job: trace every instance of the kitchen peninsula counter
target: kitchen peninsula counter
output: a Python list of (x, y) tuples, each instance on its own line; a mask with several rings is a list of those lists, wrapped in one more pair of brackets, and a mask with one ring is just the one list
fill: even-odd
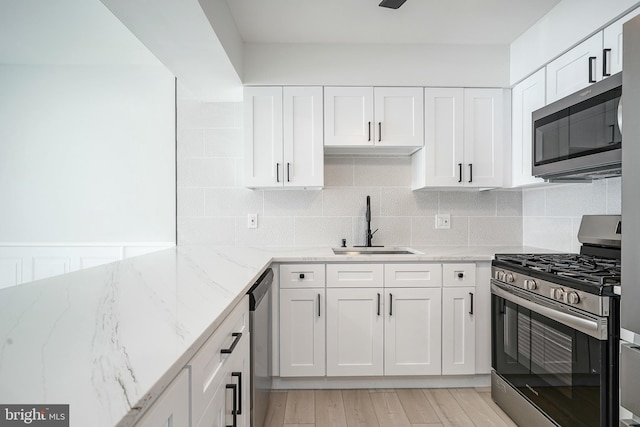
[(70, 426), (129, 427), (173, 379), (240, 300), (254, 282), (272, 262), (329, 262), (490, 261), (495, 253), (544, 252), (540, 249), (527, 247), (414, 247), (421, 253), (405, 255), (334, 255), (330, 248), (227, 248), (182, 246), (0, 290), (0, 404), (70, 404)]

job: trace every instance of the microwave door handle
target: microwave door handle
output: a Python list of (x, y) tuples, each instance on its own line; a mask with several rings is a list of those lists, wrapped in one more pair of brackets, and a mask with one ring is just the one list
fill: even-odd
[(609, 125), (608, 127), (610, 128), (611, 132), (611, 139), (609, 143), (610, 144), (614, 144), (615, 142), (615, 125)]

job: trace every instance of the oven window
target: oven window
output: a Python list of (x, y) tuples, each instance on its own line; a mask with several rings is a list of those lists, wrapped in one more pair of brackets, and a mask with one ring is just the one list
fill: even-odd
[(560, 425), (583, 426), (601, 426), (600, 406), (604, 395), (601, 386), (603, 363), (602, 357), (606, 354), (606, 341), (600, 341), (539, 314), (492, 294), (493, 314), (492, 351), (493, 367), (502, 377)]
[(539, 165), (589, 155), (621, 147), (622, 138), (617, 119), (617, 110), (621, 95), (621, 88), (617, 88), (576, 105), (560, 111), (550, 116), (534, 121), (534, 164)]

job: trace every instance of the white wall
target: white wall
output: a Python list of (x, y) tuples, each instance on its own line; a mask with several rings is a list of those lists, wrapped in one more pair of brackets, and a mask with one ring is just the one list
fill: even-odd
[(96, 66), (52, 65), (0, 65), (0, 72), (0, 198), (2, 205), (0, 212), (0, 242), (170, 242), (175, 240), (174, 127), (174, 78), (161, 66), (105, 65)]
[(612, 22), (631, 9), (640, 4), (639, 0), (562, 0), (561, 2), (513, 42), (510, 47), (510, 85), (515, 84), (572, 47), (596, 32), (595, 30)]
[(589, 184), (566, 184), (523, 190), (523, 241), (525, 245), (567, 252), (578, 252), (580, 247), (577, 235), (582, 215), (589, 214), (621, 214), (621, 178), (611, 178), (604, 180), (599, 180)]
[(409, 44), (405, 45), (381, 44), (245, 44), (245, 50), (243, 83), (247, 85), (365, 85), (483, 87), (509, 87), (509, 46), (489, 45), (437, 45)]

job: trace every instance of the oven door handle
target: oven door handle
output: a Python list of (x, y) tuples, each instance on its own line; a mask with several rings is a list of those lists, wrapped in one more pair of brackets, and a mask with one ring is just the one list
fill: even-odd
[(593, 337), (602, 341), (607, 339), (607, 327), (606, 318), (604, 322), (599, 318), (592, 318), (575, 313), (570, 314), (539, 303), (531, 301), (515, 294), (496, 283), (492, 282), (491, 287), (491, 293), (539, 314)]

